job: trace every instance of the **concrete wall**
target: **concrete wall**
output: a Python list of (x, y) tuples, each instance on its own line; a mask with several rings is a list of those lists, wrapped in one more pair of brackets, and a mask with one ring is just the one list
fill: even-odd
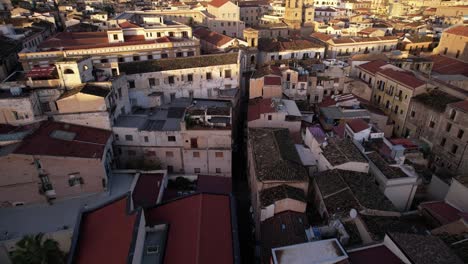
[[(0, 201), (9, 202), (23, 202), (28, 203), (45, 202), (45, 197), (39, 193), (40, 182), (38, 170), (36, 169), (34, 159), (39, 160), (44, 171), (48, 175), (49, 181), (52, 185), (56, 193), (56, 198), (63, 198), (69, 196), (75, 196), (84, 193), (96, 193), (104, 190), (102, 183), (107, 177), (103, 161), (99, 159), (90, 159), (69, 157), (37, 156), (14, 154), (10, 154), (0, 160), (2, 171), (0, 174)], [(68, 183), (70, 174), (76, 174), (84, 180), (84, 184), (72, 186)], [(18, 168), (22, 168), (22, 173), (18, 174)]]
[(54, 120), (67, 123), (79, 125), (92, 127), (110, 130), (112, 126), (112, 121), (109, 116), (108, 112), (105, 111), (101, 112), (80, 113), (58, 114), (53, 115)]
[(262, 97), (263, 96), (264, 78), (265, 77), (260, 77), (262, 78), (255, 78), (257, 79), (252, 78), (248, 81), (250, 82), (249, 89), (249, 99), (253, 99), (258, 97)]
[(140, 217), (137, 234), (133, 255), (132, 264), (138, 264), (142, 263), (142, 259), (145, 251), (146, 249), (144, 246), (146, 234), (146, 224), (145, 217), (143, 209)]
[[(248, 127), (254, 128), (257, 127), (257, 128), (261, 127), (282, 128), (288, 128), (291, 134), (292, 133), (299, 133), (301, 125), (301, 121), (285, 121), (286, 118), (286, 114), (282, 112), (273, 112), (271, 113), (261, 114), (259, 119), (250, 121), (248, 123)], [(271, 116), (271, 120), (268, 120), (268, 116)]]
[(58, 107), (59, 113), (71, 113), (82, 112), (101, 111), (105, 111), (107, 107), (106, 105), (105, 98), (97, 96), (86, 94), (80, 93), (56, 101)]
[[(156, 72), (128, 75), (126, 79), (135, 81), (135, 88), (129, 88), (129, 95), (132, 100), (136, 100), (136, 104), (142, 107), (149, 107), (145, 104), (147, 95), (156, 92), (163, 92), (165, 102), (171, 102), (171, 93), (177, 98), (184, 97), (190, 97), (190, 92), (193, 92), (193, 97), (200, 98), (216, 98), (218, 95), (217, 89), (235, 88), (239, 87), (240, 70), (238, 64), (232, 64), (228, 65), (222, 65), (199, 68), (193, 68)], [(148, 79), (155, 78), (156, 85), (151, 88)], [(225, 74), (225, 70), (231, 70), (231, 77), (226, 79)], [(212, 80), (207, 80), (205, 74), (211, 72)], [(174, 77), (174, 83), (170, 85), (169, 80), (170, 76)], [(193, 75), (193, 81), (188, 81), (188, 74)]]
[[(32, 123), (36, 121), (36, 116), (40, 115), (41, 111), (38, 98), (36, 94), (31, 94), (30, 96), (17, 98), (13, 97), (0, 100), (0, 124), (22, 125)], [(14, 113), (15, 111), (19, 117), (17, 119)]]
[(449, 185), (434, 174), (432, 177), (431, 181), (427, 188), (427, 194), (429, 199), (432, 200), (444, 200), (448, 192), (450, 186)]
[(445, 198), (445, 201), (450, 204), (462, 211), (467, 213), (468, 209), (468, 187), (462, 184), (458, 181), (455, 179), (453, 179), (451, 185), (447, 194)]

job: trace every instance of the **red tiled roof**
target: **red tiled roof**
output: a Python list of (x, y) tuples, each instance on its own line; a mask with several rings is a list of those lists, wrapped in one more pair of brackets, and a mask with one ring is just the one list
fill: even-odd
[(132, 198), (136, 208), (138, 206), (144, 207), (151, 206), (156, 204), (158, 198), (161, 185), (163, 183), (164, 173), (155, 173), (153, 174), (140, 174), (140, 175), (132, 193)]
[(124, 29), (129, 28), (139, 28), (141, 27), (137, 25), (127, 21), (123, 22), (119, 24), (120, 28)]
[(385, 246), (381, 245), (382, 246), (370, 247), (365, 249), (352, 252), (348, 253), (349, 258), (353, 264), (372, 264), (376, 263), (383, 264), (401, 264), (405, 263), (395, 255)]
[(370, 34), (378, 30), (378, 29), (370, 27), (366, 28), (365, 28), (358, 32), (358, 33), (363, 34)]
[(215, 7), (220, 7), (222, 6), (228, 2), (230, 1), (228, 0), (214, 0), (210, 2), (209, 1), (209, 5), (211, 5)]
[(456, 35), (466, 37), (468, 37), (468, 26), (460, 25), (461, 26), (456, 26), (446, 30), (442, 33), (447, 33)]
[(281, 78), (278, 76), (265, 76), (264, 79), (264, 85), (281, 85)]
[(125, 197), (92, 211), (83, 214), (80, 224), (76, 250), (73, 263), (79, 264), (106, 263), (122, 264), (127, 263), (133, 238), (133, 233), (135, 225), (137, 221), (137, 214), (128, 214), (127, 209), (128, 198)]
[(468, 102), (467, 100), (463, 100), (465, 101), (462, 101), (450, 104), (452, 107), (457, 108), (465, 112), (468, 112)]
[(434, 55), (430, 57), (434, 64), (433, 65), (432, 71), (441, 74), (462, 74), (466, 76), (468, 76), (468, 63), (463, 62), (452, 58), (441, 55)]
[(356, 133), (357, 133), (364, 130), (369, 128), (369, 124), (362, 119), (350, 119), (352, 120), (347, 120), (346, 122), (351, 129)]
[(390, 142), (394, 145), (401, 145), (407, 149), (417, 149), (418, 147), (417, 145), (413, 143), (410, 139), (402, 138), (393, 138), (395, 139), (390, 139)]
[(336, 106), (336, 102), (337, 103), (333, 98), (330, 97), (332, 96), (325, 96), (322, 101), (322, 102), (319, 103), (319, 107), (325, 107)]
[(232, 179), (229, 177), (218, 176), (202, 175), (198, 175), (197, 186), (197, 192), (217, 193), (224, 194), (230, 194), (232, 191)]
[(164, 256), (164, 264), (170, 264), (191, 263), (196, 264), (213, 263), (213, 262), (226, 264), (233, 263), (233, 242), (231, 221), (230, 198), (226, 195), (202, 194), (197, 194), (178, 199), (149, 209), (145, 212), (147, 225), (152, 225), (162, 223), (168, 223), (170, 226), (168, 234)]
[(233, 40), (233, 38), (227, 36), (204, 28), (198, 28), (193, 31), (193, 35), (200, 39), (210, 43), (218, 47), (219, 47)]
[(427, 83), (415, 77), (412, 73), (404, 71), (398, 71), (391, 69), (390, 69), (379, 70), (378, 74), (380, 74), (390, 78), (391, 79), (407, 86), (411, 88), (417, 88)]
[[(17, 154), (34, 155), (59, 156), (69, 157), (92, 158), (101, 159), (107, 143), (112, 133), (111, 131), (89, 127), (82, 126), (57, 122), (47, 121), (42, 124), (34, 133), (24, 139), (20, 145), (13, 153)], [(65, 140), (54, 138), (50, 134), (57, 130), (76, 134), (73, 140)]]
[(255, 99), (249, 100), (248, 111), (248, 121), (258, 120), (260, 118), (261, 114), (270, 113), (276, 112), (275, 108), (272, 107), (272, 102), (270, 98), (264, 98), (266, 99), (260, 98)]
[(332, 129), (335, 134), (340, 138), (344, 138), (345, 124), (345, 122), (340, 122), (338, 125), (333, 127)]
[(438, 201), (436, 202), (430, 202), (422, 203), (421, 202), (420, 207), (430, 213), (436, 220), (440, 222), (441, 226), (455, 221), (460, 219), (461, 217), (461, 211), (446, 203), (442, 201)]
[(376, 60), (365, 63), (357, 66), (357, 67), (370, 73), (374, 74), (380, 70), (382, 66), (386, 65), (388, 64), (384, 61), (379, 59), (380, 60)]
[(310, 35), (310, 36), (314, 38), (318, 39), (325, 42), (333, 38), (333, 37), (327, 34), (319, 32), (315, 32)]

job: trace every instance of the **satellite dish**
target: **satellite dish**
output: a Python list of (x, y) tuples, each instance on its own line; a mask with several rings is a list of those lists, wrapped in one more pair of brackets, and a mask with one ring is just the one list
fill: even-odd
[(357, 210), (353, 208), (353, 209), (350, 210), (349, 215), (352, 219), (355, 219), (356, 218), (358, 213)]

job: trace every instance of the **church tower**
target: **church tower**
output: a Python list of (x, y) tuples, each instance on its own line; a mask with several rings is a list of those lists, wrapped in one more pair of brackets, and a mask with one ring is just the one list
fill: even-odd
[(286, 0), (285, 13), (284, 17), (284, 21), (288, 26), (289, 28), (294, 29), (300, 29), (302, 23), (303, 11), (303, 0)]

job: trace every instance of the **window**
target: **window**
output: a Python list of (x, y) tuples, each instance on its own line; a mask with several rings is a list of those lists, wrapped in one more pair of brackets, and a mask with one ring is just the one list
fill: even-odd
[(451, 149), (451, 153), (456, 154), (456, 153), (458, 149), (458, 145), (453, 144)]
[(139, 61), (140, 59), (140, 57), (138, 56), (133, 56), (133, 61)]
[(446, 140), (446, 138), (442, 138), (441, 142), (440, 143), (440, 144), (442, 147), (445, 146)]
[(188, 53), (187, 51), (187, 56), (189, 57), (194, 56), (194, 52), (193, 51), (189, 51)]
[(174, 76), (169, 76), (168, 79), (168, 83), (170, 84), (174, 84), (175, 80), (174, 82)]
[(176, 96), (176, 94), (174, 93), (170, 93), (170, 100), (171, 102), (175, 100)]
[(174, 155), (175, 154), (171, 151), (166, 151), (166, 157), (169, 158), (173, 157)]
[(161, 58), (168, 58), (168, 54), (164, 53), (162, 53), (161, 56)]
[(195, 91), (191, 90), (189, 92), (189, 98), (193, 98), (194, 96), (194, 92)]
[(118, 62), (124, 62), (124, 57), (119, 57), (118, 60)]
[(69, 174), (69, 176), (68, 183), (70, 187), (73, 186), (80, 185), (84, 183), (83, 179), (79, 175), (79, 173), (71, 173), (73, 174)]
[(44, 113), (45, 112), (50, 112), (51, 110), (49, 102), (43, 102), (45, 103), (41, 103), (41, 107)]
[(446, 132), (450, 132), (452, 125), (449, 123), (447, 123), (446, 130)]
[(149, 81), (149, 85), (151, 86), (155, 86), (155, 78), (149, 78), (148, 81)]
[(450, 114), (450, 117), (448, 117), (452, 120), (454, 120), (456, 115), (456, 111), (454, 110), (452, 110)]
[(136, 151), (132, 150), (128, 150), (127, 152), (128, 156), (135, 156), (136, 155)]
[(183, 52), (177, 52), (176, 55), (176, 57), (183, 57)]
[(118, 40), (118, 35), (117, 34), (113, 34), (113, 38), (114, 40)]
[(411, 117), (415, 117), (415, 111), (411, 111)]
[(64, 72), (64, 74), (74, 74), (74, 71), (71, 69), (66, 69)]
[(171, 142), (175, 142), (176, 141), (176, 137), (174, 136), (168, 136), (168, 141)]
[(192, 82), (193, 80), (193, 74), (188, 74), (187, 76), (187, 80), (188, 82)]
[(172, 173), (174, 170), (173, 166), (168, 165), (167, 168), (168, 173)]
[(193, 157), (195, 158), (199, 158), (200, 156), (200, 152), (193, 152)]
[(201, 172), (200, 168), (194, 168), (194, 173), (200, 173)]
[(221, 173), (221, 168), (216, 168), (216, 173)]
[(231, 78), (231, 70), (225, 70), (225, 78)]
[(268, 120), (272, 120), (272, 115), (268, 115)]
[(133, 141), (133, 136), (131, 135), (125, 135), (125, 140), (128, 141)]
[(144, 136), (144, 142), (148, 142), (149, 140), (148, 136)]
[(156, 152), (154, 151), (147, 151), (146, 154), (146, 156), (156, 156)]
[(223, 158), (224, 157), (224, 153), (222, 152), (215, 152), (215, 157), (218, 158)]
[(152, 60), (153, 59), (153, 55), (148, 55), (147, 58), (148, 60)]
[(129, 88), (135, 88), (135, 81), (133, 80), (129, 80), (128, 82)]
[(212, 79), (212, 75), (211, 72), (207, 72), (206, 74), (206, 78), (207, 80), (211, 80)]
[(460, 129), (459, 130), (457, 136), (459, 139), (462, 139), (464, 134), (464, 130)]
[(114, 134), (115, 140), (118, 141), (119, 141), (119, 135), (118, 134)]
[(191, 148), (198, 148), (198, 143), (197, 138), (191, 138), (190, 140)]

